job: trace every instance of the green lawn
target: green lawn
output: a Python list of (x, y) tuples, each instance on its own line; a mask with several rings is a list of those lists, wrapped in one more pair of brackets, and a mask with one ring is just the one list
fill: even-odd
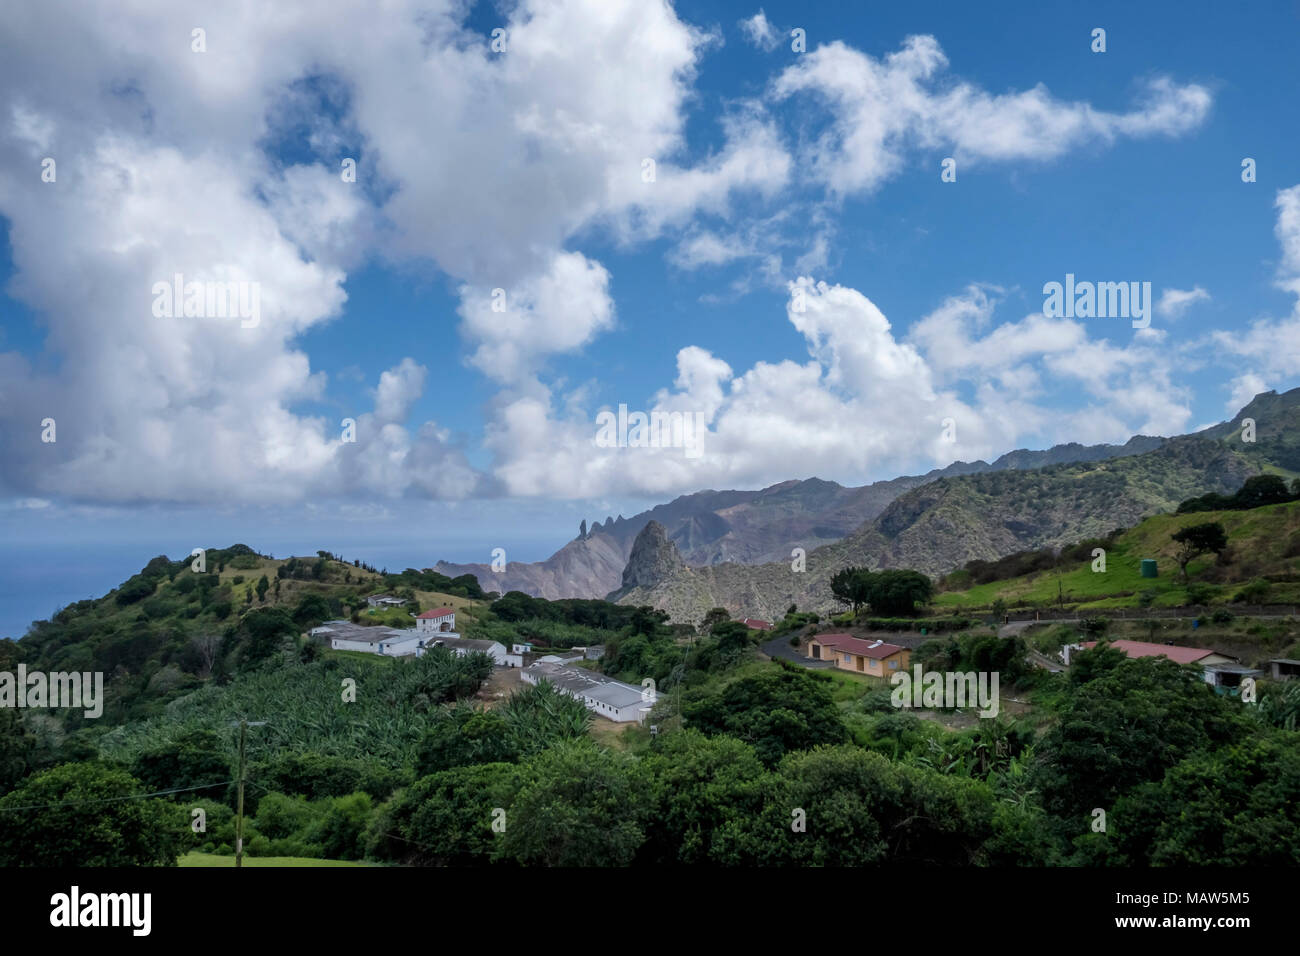
[(857, 700), (872, 691), (892, 688), (887, 679), (867, 674), (841, 670), (836, 668), (814, 670), (814, 673), (828, 676), (831, 681), (831, 698), (838, 703)]
[[(250, 867), (363, 867), (372, 865), (363, 862), (291, 857), (253, 857), (245, 855), (242, 865)], [(192, 851), (179, 858), (178, 865), (182, 867), (226, 867), (233, 868), (235, 864), (235, 856), (223, 856)]]
[(362, 660), (392, 662), (399, 658), (362, 651), (338, 650), (323, 646), (321, 655), (325, 658), (336, 658), (344, 660)]

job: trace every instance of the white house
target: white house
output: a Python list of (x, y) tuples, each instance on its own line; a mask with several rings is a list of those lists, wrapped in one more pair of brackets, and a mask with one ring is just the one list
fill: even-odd
[(419, 649), (423, 647), (424, 639), (409, 632), (396, 632), (396, 636), (379, 643), (378, 652), (383, 655), (397, 657), (414, 655), (419, 657)]
[(453, 608), (445, 606), (424, 611), (416, 617), (417, 630), (423, 633), (446, 632), (455, 632), (455, 614)]
[(356, 651), (393, 656), (401, 656), (414, 653), (419, 637), (414, 630), (403, 630), (382, 626), (361, 626), (342, 620), (333, 620), (309, 631), (311, 637), (329, 641), (331, 649)]
[(475, 652), (486, 653), (492, 658), (496, 666), (512, 668), (522, 667), (522, 655), (508, 652), (504, 645), (496, 641), (467, 639), (461, 638), (457, 635), (448, 633), (440, 633), (422, 639), (419, 647), (415, 652), (417, 656), (422, 656), (424, 652), (433, 647), (443, 647), (459, 655)]
[(636, 687), (595, 672), (557, 662), (538, 662), (523, 670), (520, 676), (523, 681), (534, 685), (545, 679), (563, 693), (582, 701), (586, 707), (594, 713), (616, 722), (644, 721), (654, 705), (656, 697), (653, 690)]

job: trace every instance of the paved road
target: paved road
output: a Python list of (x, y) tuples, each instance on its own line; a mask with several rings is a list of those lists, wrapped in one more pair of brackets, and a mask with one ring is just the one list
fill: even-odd
[(1064, 672), (1067, 668), (1058, 661), (1055, 661), (1044, 655), (1030, 648), (1027, 655), (1029, 662), (1037, 666), (1046, 669), (1054, 673), (1059, 673)]
[(1079, 619), (1058, 619), (1047, 621), (1015, 621), (1002, 625), (998, 631), (998, 638), (1008, 638), (1022, 633), (1030, 627), (1036, 624), (1077, 624)]
[(786, 634), (779, 637), (773, 638), (764, 642), (760, 645), (762, 651), (770, 657), (783, 659), (810, 669), (825, 669), (834, 667), (834, 661), (813, 660), (801, 655), (789, 643), (790, 634)]

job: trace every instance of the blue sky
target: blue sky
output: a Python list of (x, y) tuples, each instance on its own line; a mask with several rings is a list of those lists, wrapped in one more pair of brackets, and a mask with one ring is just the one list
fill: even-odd
[[(1300, 167), (1290, 104), (1298, 94), (1296, 4), (1259, 4), (1248, 16), (1216, 4), (1033, 4), (1007, 15), (956, 4), (621, 3), (465, 4), (409, 0), (379, 24), (344, 5), (286, 4), (283, 21), (267, 25), (251, 4), (217, 12), (171, 4), (110, 14), (89, 5), (72, 21), (35, 8), (15, 17), (0, 42), (0, 508), (7, 548), (146, 544), (172, 553), (241, 539), (265, 551), (389, 547), (417, 563), (481, 559), (501, 545), (513, 561), (545, 557), (587, 519), (634, 510), (706, 487), (754, 487), (814, 475), (854, 484), (1063, 441), (1122, 441), (1135, 432), (1182, 433), (1227, 418), (1256, 391), (1294, 387), (1300, 378)], [(1041, 287), (1070, 273), (1082, 280), (1148, 282), (1164, 304), (1145, 331), (1122, 319), (1047, 320)], [(176, 274), (257, 282), (264, 308), (253, 329), (229, 319), (151, 315), (151, 286)], [(619, 405), (704, 417), (704, 452), (599, 445), (595, 417)], [(357, 442), (340, 442), (342, 418), (357, 420)], [(343, 157), (358, 160), (355, 184), (339, 177)], [(45, 417), (58, 421), (57, 442), (40, 442)], [(508, 29), (505, 51), (489, 49), (493, 27)], [(57, 181), (41, 181), (43, 159), (57, 159)], [(957, 160), (956, 182), (939, 179), (946, 156)], [(1242, 158), (1256, 160), (1257, 181), (1242, 182)], [(1106, 30), (1105, 53), (1090, 50), (1095, 27)], [(791, 50), (793, 28), (806, 31), (806, 51)], [(508, 311), (489, 308), (499, 287)]]

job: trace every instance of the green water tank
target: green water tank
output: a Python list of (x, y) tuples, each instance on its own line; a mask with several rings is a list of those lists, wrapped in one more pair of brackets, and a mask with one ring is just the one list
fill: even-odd
[(1158, 574), (1157, 561), (1154, 559), (1142, 559), (1140, 573), (1143, 578), (1157, 578)]

